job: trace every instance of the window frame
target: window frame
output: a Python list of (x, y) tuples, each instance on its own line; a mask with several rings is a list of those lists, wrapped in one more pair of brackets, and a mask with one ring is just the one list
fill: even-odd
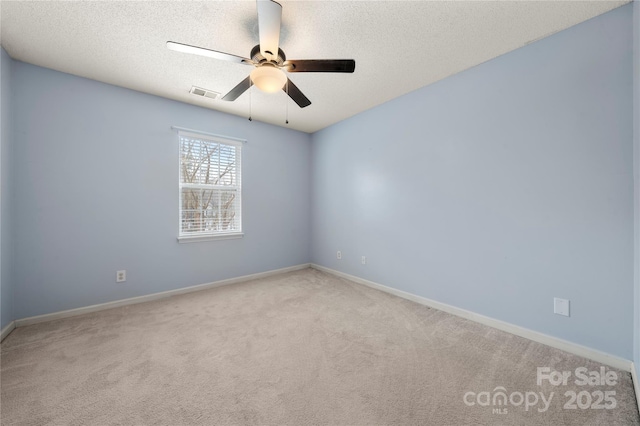
[[(177, 142), (178, 152), (178, 235), (177, 239), (179, 243), (201, 242), (242, 238), (244, 236), (242, 218), (242, 150), (243, 146), (246, 141), (241, 139), (193, 130), (184, 130), (174, 127), (178, 132)], [(238, 229), (230, 232), (209, 232), (183, 233), (183, 214), (182, 189), (191, 187), (203, 189), (219, 189), (225, 185), (187, 184), (182, 183), (182, 138), (189, 138), (219, 144), (229, 145), (235, 147), (236, 177), (238, 184), (232, 187), (235, 188), (238, 199), (236, 203), (236, 209)]]

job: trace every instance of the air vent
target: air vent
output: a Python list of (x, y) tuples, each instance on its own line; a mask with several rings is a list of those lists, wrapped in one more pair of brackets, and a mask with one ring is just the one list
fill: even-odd
[(205, 97), (213, 99), (215, 99), (219, 97), (220, 93), (206, 89), (194, 86), (190, 89), (190, 93), (198, 96)]

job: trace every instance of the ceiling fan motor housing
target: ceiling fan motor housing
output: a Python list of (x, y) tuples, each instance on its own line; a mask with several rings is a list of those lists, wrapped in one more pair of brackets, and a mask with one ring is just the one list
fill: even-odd
[(270, 62), (275, 64), (279, 67), (283, 66), (284, 62), (286, 61), (286, 57), (284, 51), (279, 48), (276, 62), (267, 60), (260, 52), (260, 45), (258, 44), (251, 49), (250, 57), (255, 63), (260, 64), (267, 62)]

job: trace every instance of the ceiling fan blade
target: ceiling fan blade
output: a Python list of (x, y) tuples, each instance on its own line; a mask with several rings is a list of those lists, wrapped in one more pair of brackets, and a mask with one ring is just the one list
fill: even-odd
[(249, 76), (243, 80), (226, 94), (222, 99), (224, 101), (234, 101), (242, 94), (251, 87), (252, 84), (250, 76)]
[(250, 65), (254, 65), (254, 63), (251, 59), (245, 58), (230, 54), (212, 50), (175, 42), (169, 40), (166, 44), (168, 49), (176, 51), (210, 57), (216, 59), (229, 61), (239, 63), (245, 63)]
[(353, 73), (355, 69), (355, 60), (350, 59), (338, 60), (287, 60), (283, 66), (288, 72), (320, 72), (343, 73)]
[(261, 54), (268, 60), (277, 60), (279, 45), (280, 30), (281, 26), (282, 6), (278, 3), (271, 0), (257, 0), (257, 6), (259, 33), (259, 42)]
[(288, 94), (290, 98), (296, 102), (300, 108), (304, 108), (310, 105), (311, 102), (289, 78), (283, 87), (283, 91)]

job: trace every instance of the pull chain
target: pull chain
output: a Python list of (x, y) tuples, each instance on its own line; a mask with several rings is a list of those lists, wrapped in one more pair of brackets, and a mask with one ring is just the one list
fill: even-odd
[(289, 124), (288, 116), (289, 94), (289, 79), (287, 79), (286, 86), (287, 99), (286, 100), (286, 119), (285, 124)]
[(252, 82), (250, 82), (249, 93), (249, 116), (248, 120), (251, 121), (252, 121), (252, 108), (251, 110), (252, 98), (251, 94), (252, 92)]

